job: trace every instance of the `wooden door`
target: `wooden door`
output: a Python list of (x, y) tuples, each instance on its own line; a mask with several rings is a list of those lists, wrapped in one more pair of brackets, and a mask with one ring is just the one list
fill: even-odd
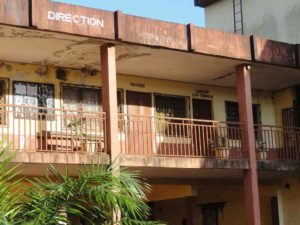
[[(213, 153), (211, 147), (211, 139), (214, 134), (214, 131), (211, 126), (213, 124), (210, 122), (198, 121), (194, 121), (193, 142), (194, 149), (197, 156), (202, 156), (206, 157), (213, 156)], [(197, 99), (193, 99), (193, 118), (197, 120), (212, 120), (212, 104), (210, 100)]]
[(154, 139), (152, 130), (152, 117), (151, 119), (152, 112), (152, 97), (151, 93), (136, 92), (132, 91), (126, 91), (127, 109), (128, 113), (127, 130), (127, 141), (128, 139), (127, 148), (127, 154), (144, 155), (152, 155), (152, 148)]

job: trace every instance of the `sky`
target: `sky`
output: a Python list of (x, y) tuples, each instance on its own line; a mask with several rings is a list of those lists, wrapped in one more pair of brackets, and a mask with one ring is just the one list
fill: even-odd
[(203, 27), (205, 24), (204, 11), (202, 8), (194, 6), (194, 0), (56, 0), (57, 2), (61, 2), (89, 7), (96, 8), (113, 11), (120, 10), (124, 13), (139, 16), (151, 18), (173, 22), (185, 24), (191, 23)]

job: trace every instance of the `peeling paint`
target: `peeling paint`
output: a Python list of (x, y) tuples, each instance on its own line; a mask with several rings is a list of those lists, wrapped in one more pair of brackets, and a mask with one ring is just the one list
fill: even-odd
[(118, 61), (119, 61), (127, 59), (138, 58), (146, 56), (150, 56), (153, 54), (147, 53), (128, 53), (126, 54), (120, 55), (115, 59)]
[[(0, 26), (0, 36), (2, 44), (5, 43), (12, 43), (12, 46), (16, 44), (20, 46), (25, 45), (26, 42), (31, 42), (33, 47), (41, 48), (44, 44), (45, 48), (38, 52), (41, 56), (39, 60), (33, 60), (29, 61), (32, 56), (26, 57), (23, 57), (27, 59), (27, 63), (55, 66), (73, 67), (74, 68), (91, 67), (99, 70), (100, 56), (100, 51), (101, 41), (92, 38), (80, 37), (54, 33), (37, 31), (38, 30), (29, 30), (4, 26)], [(26, 40), (25, 44), (20, 44), (22, 39)], [(25, 56), (28, 54), (29, 50), (23, 51)], [(11, 50), (7, 47), (6, 50), (7, 54)], [(33, 58), (37, 58), (36, 56), (32, 55)], [(10, 45), (4, 44), (4, 46), (8, 46)], [(5, 55), (5, 52), (1, 53)]]
[(42, 76), (46, 76), (48, 73), (48, 67), (41, 67), (37, 69), (36, 68), (35, 72), (37, 75)]
[(12, 71), (12, 66), (8, 64), (6, 64), (5, 67), (7, 71)]

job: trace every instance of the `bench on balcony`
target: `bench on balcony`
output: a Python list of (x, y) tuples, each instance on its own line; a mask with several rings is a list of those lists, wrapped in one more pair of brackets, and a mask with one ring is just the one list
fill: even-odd
[(66, 151), (70, 152), (74, 151), (75, 152), (90, 152), (88, 153), (104, 152), (104, 139), (103, 135), (88, 135), (76, 136), (71, 134), (67, 134), (67, 132), (61, 133), (63, 132), (57, 132), (43, 131), (37, 134), (38, 146), (38, 151), (58, 151), (62, 152)]

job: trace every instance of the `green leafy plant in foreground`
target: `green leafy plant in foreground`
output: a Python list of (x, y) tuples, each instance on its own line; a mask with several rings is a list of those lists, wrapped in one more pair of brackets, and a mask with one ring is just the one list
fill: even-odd
[[(32, 185), (24, 185), (23, 180), (18, 178), (19, 174), (19, 165), (13, 166), (12, 162), (17, 153), (13, 153), (9, 151), (10, 147), (3, 139), (0, 144), (0, 225), (49, 225), (63, 224), (118, 225), (158, 225), (162, 224), (161, 222), (149, 221), (150, 209), (146, 203), (147, 198), (147, 194), (150, 190), (150, 186), (143, 181), (137, 173), (128, 172), (124, 170), (119, 171), (113, 166), (109, 166), (102, 164), (87, 166), (80, 170), (78, 176), (74, 177), (62, 173), (52, 166), (44, 177), (31, 180), (27, 179)], [(77, 221), (73, 223), (75, 217)]]
[(16, 178), (19, 174), (18, 169), (18, 165), (12, 167), (12, 161), (18, 152), (13, 153), (9, 152), (10, 146), (6, 144), (6, 140), (1, 140), (0, 143), (0, 202), (0, 224), (7, 225), (14, 224), (18, 223), (17, 219), (22, 207), (21, 200), (21, 195), (19, 191), (18, 191), (21, 185), (21, 179)]
[(147, 199), (146, 195), (150, 190), (150, 186), (143, 181), (136, 173), (129, 173), (125, 171), (120, 171), (116, 172), (112, 166), (98, 165), (92, 165), (79, 171), (78, 177), (72, 177), (68, 175), (64, 175), (52, 166), (45, 178), (38, 178), (32, 181), (32, 185), (27, 194), (28, 202), (24, 205), (22, 217), (27, 221), (27, 224), (56, 224), (60, 223), (71, 224), (70, 218), (78, 218), (86, 224), (113, 225), (158, 225), (162, 222), (147, 221), (150, 214), (150, 209), (145, 202)]

